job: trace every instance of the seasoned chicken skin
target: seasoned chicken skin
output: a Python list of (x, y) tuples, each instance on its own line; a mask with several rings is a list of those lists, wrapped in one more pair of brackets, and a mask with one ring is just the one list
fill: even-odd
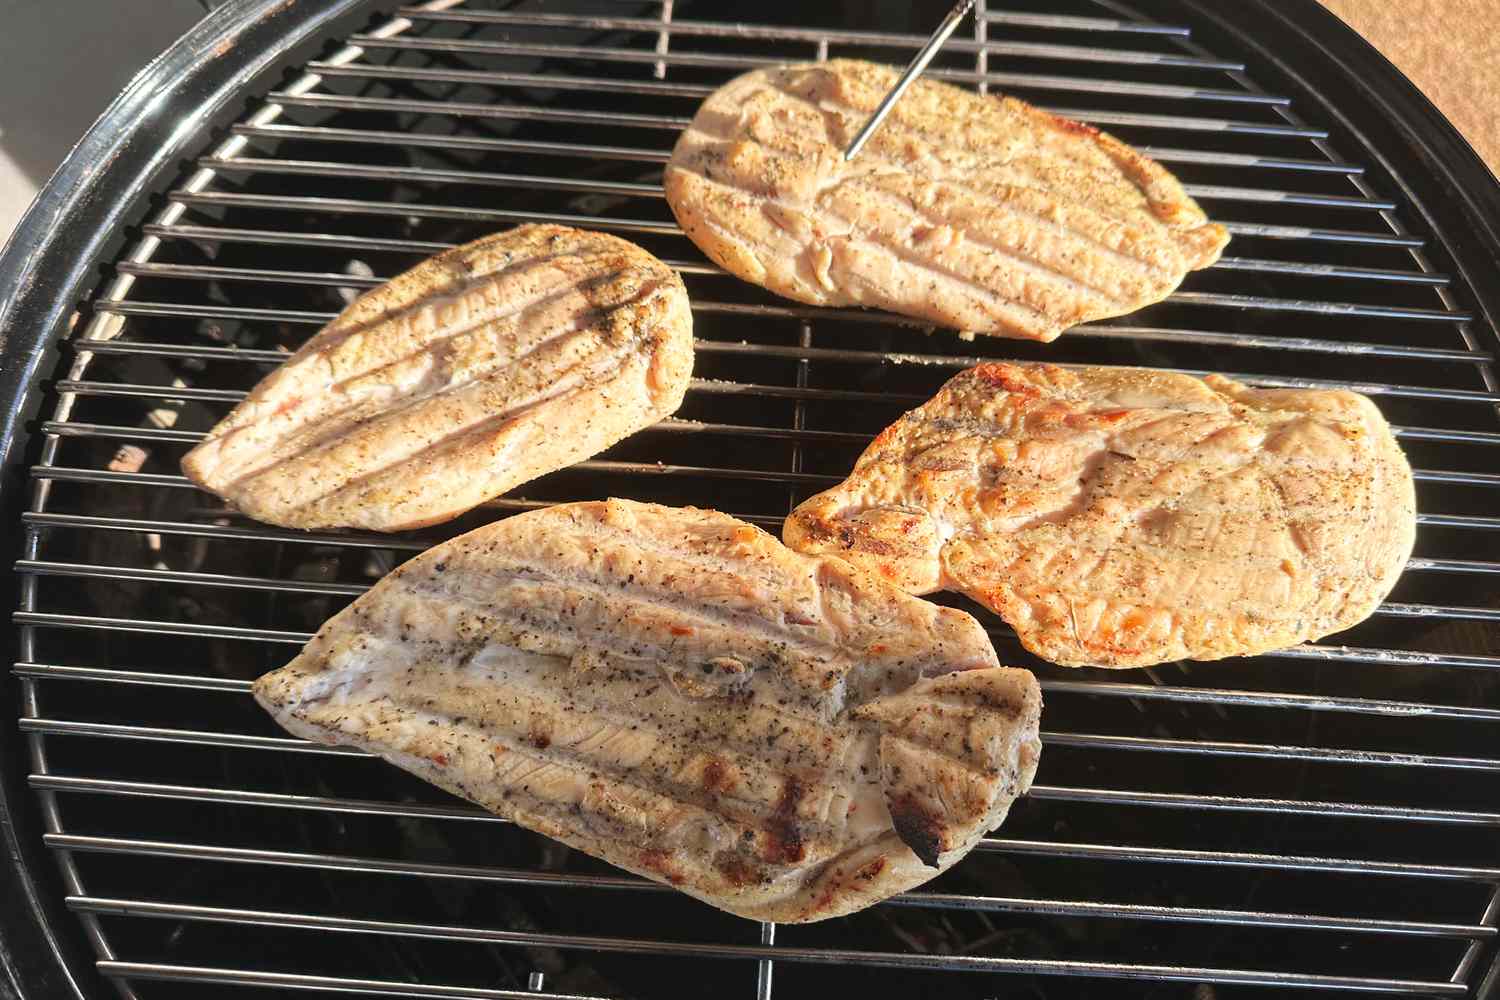
[(1038, 761), (1039, 686), (1028, 671), (999, 667), (985, 632), (969, 615), (915, 599), (837, 559), (798, 555), (756, 527), (715, 512), (613, 500), (560, 506), (515, 516), (444, 543), (405, 564), (327, 624), (291, 663), (254, 683), (255, 698), (289, 731), (315, 741), (358, 746), (506, 818), (731, 912), (760, 920), (811, 921), (851, 912), (923, 882), (959, 860), (1029, 787)]
[(852, 59), (753, 70), (709, 95), (677, 143), (664, 176), (667, 200), (686, 233), (708, 257), (733, 274), (791, 299), (816, 305), (877, 307), (965, 331), (1045, 341), (1084, 321), (1125, 314), (1168, 296), (1189, 271), (1214, 263), (1229, 238), (1224, 227), (1211, 223), (1168, 171), (1129, 146), (1091, 127), (1050, 114), (1012, 98), (993, 99), (925, 78), (914, 83), (859, 155), (847, 163), (841, 153), (898, 76), (893, 68)]
[(693, 364), (691, 317), (685, 289), (676, 272), (640, 248), (613, 236), (547, 225), (528, 225), (442, 253), (362, 296), (262, 382), (182, 460), (186, 476), (258, 520), (298, 528), (356, 527), (387, 532), (445, 521), (536, 477), (582, 460), (674, 412), (683, 399)]
[(1366, 618), (1391, 591), (1414, 545), (1414, 478), (1386, 422), (1369, 399), (1354, 392), (1250, 388), (1218, 375), (1200, 379), (1161, 371), (991, 363), (957, 374), (934, 398), (879, 434), (844, 483), (801, 504), (786, 522), (783, 538), (801, 552), (840, 555), (917, 595), (945, 588), (964, 592), (1004, 617), (1030, 652), (1059, 664), (1133, 668), (1181, 658), (1209, 659), (1274, 650), (1351, 627)]

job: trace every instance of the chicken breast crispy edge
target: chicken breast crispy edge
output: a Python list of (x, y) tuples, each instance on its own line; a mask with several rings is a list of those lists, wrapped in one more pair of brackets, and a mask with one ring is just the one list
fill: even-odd
[[(1386, 422), (1369, 398), (1342, 390), (1254, 389), (1217, 375), (1203, 379), (1157, 370), (990, 363), (959, 373), (926, 403), (900, 418), (871, 442), (844, 483), (804, 501), (785, 522), (783, 540), (799, 551), (845, 557), (913, 594), (956, 589), (1001, 615), (1029, 652), (1059, 665), (1131, 668), (1180, 659), (1207, 660), (1269, 652), (1350, 628), (1367, 618), (1393, 590), (1415, 541), (1415, 490), (1411, 470)], [(1227, 537), (1226, 550), (1204, 565), (1171, 565), (1173, 547), (1190, 558), (1196, 543), (1206, 552)], [(1151, 601), (1151, 580), (1175, 597)], [(1275, 468), (1258, 468), (1256, 456), (1271, 455)], [(1224, 579), (1243, 569), (1243, 587)], [(1115, 583), (1089, 591), (1095, 578)]]
[[(935, 80), (918, 80), (861, 156), (846, 164), (840, 152), (895, 76), (895, 68), (853, 59), (759, 68), (735, 78), (708, 97), (677, 142), (663, 178), (667, 200), (684, 231), (711, 260), (732, 274), (796, 301), (820, 306), (873, 306), (967, 332), (1048, 341), (1078, 323), (1130, 313), (1171, 293), (1188, 272), (1216, 262), (1230, 236), (1224, 226), (1211, 222), (1167, 169), (1111, 135), (1010, 98), (981, 96)], [(1076, 144), (1097, 161), (1079, 166), (1073, 179), (1033, 181), (1002, 176), (1004, 161), (987, 161), (966, 149), (948, 150), (937, 134), (1003, 120), (1012, 131), (1041, 137), (1046, 148)], [(799, 123), (748, 119), (744, 104), (777, 80), (808, 73), (827, 74), (836, 102), (815, 98), (820, 121)], [(877, 200), (915, 212), (910, 229), (873, 222)], [(906, 156), (911, 187), (864, 183), (876, 174), (896, 178), (882, 162)], [(1142, 204), (1122, 207), (1090, 192), (1132, 187)], [(788, 150), (770, 150), (764, 130), (797, 130)], [(1004, 214), (975, 227), (973, 216)], [(979, 138), (979, 149), (994, 146), (993, 137)], [(858, 108), (840, 106), (858, 92)]]
[[(409, 561), (330, 622), (292, 663), (255, 681), (254, 696), (287, 730), (310, 740), (361, 747), (455, 794), (609, 862), (747, 918), (799, 923), (849, 913), (926, 881), (964, 856), (1030, 786), (1039, 757), (1040, 688), (1028, 671), (999, 667), (984, 632), (970, 616), (906, 596), (842, 561), (794, 554), (766, 533), (720, 513), (613, 500), (565, 505), (516, 516), (446, 543)], [(586, 634), (596, 612), (619, 623), (601, 647), (583, 646), (537, 622), (537, 605), (488, 634), (565, 657), (556, 667), (529, 658), (523, 671), (486, 690), (482, 671), (445, 668), (424, 685), (417, 651), (424, 641), (422, 589), (450, 587), (503, 553), (514, 538), (527, 573), (549, 573), (537, 552), (573, 550), (558, 533), (582, 532), (593, 581), (605, 583), (598, 608), (575, 604), (565, 617)], [(707, 568), (682, 587), (731, 585), (736, 572), (783, 591), (784, 599), (715, 631), (728, 606), (712, 602), (655, 619), (660, 586), (681, 567), (623, 564), (618, 530), (660, 533), (666, 525), (683, 527), (692, 559), (731, 559), (727, 578)], [(697, 669), (678, 677), (674, 658), (639, 675), (609, 667), (626, 643), (698, 642), (705, 646), (687, 659), (732, 649), (752, 670), (729, 680), (741, 694), (724, 703), (696, 688)], [(669, 735), (634, 773), (636, 786), (610, 775), (620, 765), (594, 746), (617, 746), (637, 725)], [(541, 676), (576, 706), (551, 716), (534, 705), (517, 740), (502, 722)], [(507, 761), (521, 763), (531, 789), (542, 765), (551, 768), (553, 802), (499, 776)], [(412, 693), (382, 693), (383, 674), (360, 667), (361, 658), (402, 657), (393, 673)], [(761, 664), (752, 652), (762, 633), (807, 636)], [(840, 767), (873, 766), (867, 791), (844, 797)], [(588, 684), (631, 693), (590, 714)], [(697, 848), (699, 824), (731, 834), (714, 851)], [(757, 726), (779, 720), (784, 733), (755, 753)], [(612, 737), (597, 727), (633, 710), (642, 717)], [(750, 713), (714, 737), (708, 730), (741, 711)], [(810, 721), (831, 706), (839, 710), (824, 723)], [(623, 832), (601, 833), (624, 816)]]
[[(182, 471), (197, 486), (222, 497), (256, 520), (297, 528), (353, 527), (389, 533), (445, 522), (532, 479), (588, 458), (674, 412), (682, 403), (693, 368), (692, 312), (680, 275), (645, 250), (613, 235), (547, 224), (528, 224), (470, 242), (432, 257), (359, 297), (265, 378), (181, 460)], [(618, 301), (577, 318), (568, 337), (591, 336), (591, 354), (570, 348), (566, 338), (539, 341), (508, 363), (484, 365), (486, 328), (503, 340), (525, 332), (530, 309), (558, 301), (571, 288), (562, 270), (532, 303), (486, 302), (484, 284), (535, 271), (560, 258), (578, 277), (575, 287), (583, 304), (610, 294)], [(359, 446), (355, 433), (370, 437), (380, 421), (409, 411), (414, 427), (387, 431), (388, 445)], [(399, 331), (411, 354), (380, 348), (378, 335), (393, 323), (407, 324)], [(280, 427), (309, 399), (318, 399), (328, 414)], [(409, 384), (395, 391), (374, 383), (382, 372), (404, 366)], [(539, 380), (517, 365), (553, 366), (552, 375)], [(252, 466), (232, 457), (235, 448), (257, 447)], [(459, 340), (468, 342), (468, 358), (451, 356)], [(507, 379), (527, 378), (526, 388), (509, 391)], [(318, 426), (353, 419), (341, 433)], [(472, 318), (484, 308), (498, 316), (487, 323)], [(380, 448), (394, 446), (409, 452), (394, 459)], [(419, 368), (424, 352), (431, 352), (431, 371)], [(377, 405), (382, 392), (394, 392), (388, 403)], [(549, 429), (561, 422), (567, 434)]]

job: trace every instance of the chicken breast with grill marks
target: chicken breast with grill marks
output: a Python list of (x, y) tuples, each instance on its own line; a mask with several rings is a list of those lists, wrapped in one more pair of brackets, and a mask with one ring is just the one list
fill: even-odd
[(735, 79), (710, 95), (677, 142), (664, 178), (668, 202), (687, 235), (719, 266), (781, 295), (815, 305), (877, 307), (965, 331), (1044, 341), (1088, 320), (1125, 314), (1168, 296), (1189, 272), (1215, 262), (1229, 237), (1224, 227), (1211, 223), (1170, 173), (1134, 149), (1091, 127), (1041, 111), (1016, 99), (986, 97), (932, 80), (917, 80), (857, 157), (846, 163), (841, 153), (898, 77), (893, 68), (853, 59), (759, 69)]
[(1182, 658), (1209, 659), (1278, 649), (1345, 629), (1365, 619), (1391, 591), (1414, 545), (1415, 501), (1412, 473), (1386, 422), (1369, 398), (1347, 391), (1250, 388), (1219, 375), (1201, 379), (1161, 371), (991, 363), (958, 374), (931, 400), (882, 432), (863, 453), (846, 482), (801, 504), (786, 522), (783, 537), (792, 548), (815, 554), (838, 554), (917, 595), (945, 588), (961, 591), (995, 611), (1014, 627), (1027, 650), (1064, 665), (1136, 667)]
[(528, 225), (442, 253), (359, 298), (253, 390), (181, 463), (186, 476), (258, 520), (298, 528), (356, 527), (387, 532), (445, 521), (536, 477), (583, 460), (677, 410), (687, 389), (693, 361), (692, 322), (685, 289), (676, 272), (637, 246), (609, 235), (548, 225)]
[(958, 861), (1029, 787), (1038, 761), (1039, 686), (1028, 671), (999, 667), (985, 632), (970, 615), (913, 598), (838, 559), (803, 556), (751, 525), (719, 513), (614, 500), (560, 506), (515, 516), (440, 545), (403, 565), (326, 625), (291, 663), (254, 683), (255, 698), (290, 732), (320, 742), (358, 746), (523, 826), (736, 914), (759, 920), (810, 921), (851, 912), (921, 883)]

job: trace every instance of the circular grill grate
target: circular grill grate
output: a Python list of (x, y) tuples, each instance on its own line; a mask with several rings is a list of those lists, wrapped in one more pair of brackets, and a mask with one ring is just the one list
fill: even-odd
[[(1500, 561), (1494, 336), (1465, 309), (1473, 297), (1380, 170), (1346, 151), (1240, 63), (1110, 0), (991, 4), (935, 63), (937, 76), (1008, 92), (1111, 130), (1165, 162), (1236, 236), (1227, 257), (1159, 306), (1070, 332), (1054, 345), (959, 340), (892, 316), (794, 306), (720, 274), (680, 235), (660, 194), (661, 163), (700, 98), (734, 73), (760, 63), (845, 55), (904, 62), (941, 4), (757, 4), (758, 24), (727, 24), (716, 5), (608, 0), (487, 5), (437, 0), (374, 21), (286, 78), (198, 160), (116, 264), (46, 404), (20, 574), (21, 721), (51, 846), (105, 971), (128, 996), (200, 995), (205, 983), (419, 996), (801, 996), (834, 990), (925, 996), (1220, 996), (1249, 985), (1465, 995), (1497, 933)], [(287, 738), (250, 703), (248, 680), (284, 662), (321, 622), (412, 552), (500, 515), (564, 500), (615, 496), (721, 508), (775, 531), (791, 505), (840, 478), (869, 437), (963, 366), (994, 357), (1224, 371), (1259, 385), (1352, 387), (1372, 395), (1395, 425), (1417, 472), (1422, 527), (1411, 569), (1375, 618), (1330, 642), (1222, 664), (1175, 664), (1127, 674), (1059, 669), (1027, 657), (1001, 622), (974, 606), (1006, 662), (1036, 669), (1047, 693), (1046, 751), (1036, 787), (998, 834), (932, 886), (843, 921), (784, 929), (731, 918), (492, 818), (366, 756)], [(398, 537), (280, 531), (231, 514), (177, 475), (178, 457), (265, 372), (356, 294), (436, 251), (521, 221), (553, 221), (624, 234), (682, 269), (694, 299), (698, 376), (678, 417), (441, 528)]]

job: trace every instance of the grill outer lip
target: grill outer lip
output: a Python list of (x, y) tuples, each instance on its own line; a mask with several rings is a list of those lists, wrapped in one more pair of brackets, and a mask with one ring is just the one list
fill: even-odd
[[(1338, 126), (1333, 139), (1353, 138), (1373, 162), (1380, 165), (1453, 261), (1457, 273), (1480, 309), (1474, 329), (1486, 332), (1492, 345), (1500, 342), (1500, 285), (1491, 277), (1500, 247), (1500, 180), (1467, 141), (1418, 88), (1376, 48), (1315, 0), (1246, 0), (1228, 5), (1198, 0), (1164, 0), (1157, 19), (1188, 18), (1195, 27), (1195, 39), (1209, 46), (1227, 44), (1274, 68), (1296, 109), (1316, 109), (1317, 121)], [(1316, 79), (1308, 73), (1309, 67), (1317, 67)]]
[[(57, 348), (101, 278), (100, 267), (125, 243), (127, 227), (139, 224), (155, 193), (209, 137), (265, 81), (303, 53), (303, 45), (322, 45), (376, 12), (376, 5), (362, 0), (231, 0), (216, 8), (141, 71), (99, 117), (44, 186), (0, 253), (0, 474), (0, 524), (19, 526), (26, 495), (25, 462), (40, 441), (32, 426), (43, 396), (38, 378), (57, 360)], [(110, 995), (76, 919), (63, 908), (63, 883), (43, 844), (41, 811), (25, 784), (25, 739), (9, 714), (0, 731), (0, 899), (15, 903), (0, 907), (0, 989), (23, 1000)], [(7, 669), (0, 672), (0, 705), (20, 706), (20, 680)], [(19, 577), (7, 568), (0, 586), (8, 605), (15, 606)], [(7, 617), (0, 629), (9, 661), (17, 650), (17, 629)], [(24, 532), (6, 529), (11, 558), (18, 555)]]
[[(43, 188), (0, 255), (0, 505), (0, 523), (20, 525), (26, 490), (24, 461), (41, 440), (33, 425), (43, 394), (37, 378), (58, 358), (57, 345), (77, 320), (76, 308), (92, 294), (102, 271), (162, 186), (190, 154), (208, 147), (210, 134), (269, 76), (294, 63), (301, 49), (343, 37), (342, 24), (397, 7), (388, 0), (227, 0), (142, 70), (98, 119)], [(1195, 37), (1232, 50), (1247, 51), (1278, 73), (1301, 108), (1313, 108), (1381, 165), (1451, 260), (1480, 313), (1474, 327), (1500, 346), (1500, 285), (1484, 278), (1500, 255), (1500, 184), (1469, 144), (1405, 76), (1349, 27), (1313, 0), (1245, 0), (1233, 6), (1198, 0), (1160, 0), (1159, 21), (1185, 20), (1208, 29)], [(103, 996), (107, 990), (64, 903), (61, 880), (42, 843), (40, 810), (24, 783), (25, 737), (11, 720), (0, 726), (0, 836), (6, 855), (0, 870), (0, 899), (23, 901), (0, 909), (0, 983), (22, 999)], [(1500, 985), (1499, 952), (1470, 964), (1482, 999)], [(0, 680), (0, 704), (20, 706), (19, 679), (8, 670)], [(8, 569), (0, 588), (14, 602), (19, 576)], [(0, 630), (14, 654), (17, 629), (8, 619)], [(1317, 83), (1297, 67), (1319, 66)], [(1276, 38), (1274, 50), (1256, 39)]]

